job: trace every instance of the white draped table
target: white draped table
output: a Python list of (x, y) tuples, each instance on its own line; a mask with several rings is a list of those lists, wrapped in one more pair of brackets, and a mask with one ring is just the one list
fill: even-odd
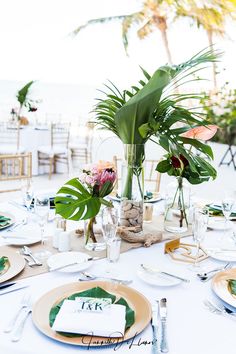
[[(168, 322), (167, 326), (168, 332), (169, 354), (236, 354), (235, 344), (236, 322), (229, 318), (210, 313), (203, 305), (204, 300), (212, 295), (211, 282), (203, 283), (196, 279), (196, 275), (188, 269), (187, 264), (171, 261), (168, 255), (164, 255), (164, 244), (160, 243), (147, 248), (134, 249), (121, 255), (118, 265), (122, 274), (129, 278), (133, 278), (133, 282), (130, 286), (142, 293), (152, 303), (165, 296), (168, 302)], [(24, 293), (24, 289), (0, 296), (0, 354), (75, 354), (88, 352), (87, 347), (82, 348), (57, 342), (43, 335), (34, 325), (31, 318), (27, 319), (22, 338), (17, 344), (10, 341), (10, 335), (3, 333), (3, 329), (15, 313)], [(137, 274), (140, 263), (149, 263), (165, 268), (182, 276), (190, 279), (190, 284), (182, 283), (173, 287), (157, 287), (149, 285), (140, 280)], [(29, 289), (35, 301), (45, 293), (54, 288), (67, 283), (77, 281), (78, 275), (54, 272), (48, 273), (22, 280), (30, 285)], [(112, 353), (125, 354), (129, 353), (140, 354), (152, 353), (152, 349), (149, 343), (152, 339), (152, 330), (150, 324), (146, 329), (133, 340), (132, 344), (123, 343), (119, 348), (108, 348), (90, 349), (89, 352)], [(94, 261), (89, 271), (100, 273), (106, 268), (106, 259)], [(24, 212), (8, 204), (0, 204), (0, 212), (9, 211), (21, 218)], [(213, 243), (218, 236), (216, 232), (207, 232), (206, 242)], [(222, 263), (210, 259), (204, 262), (211, 268)], [(192, 242), (191, 238), (185, 240)]]

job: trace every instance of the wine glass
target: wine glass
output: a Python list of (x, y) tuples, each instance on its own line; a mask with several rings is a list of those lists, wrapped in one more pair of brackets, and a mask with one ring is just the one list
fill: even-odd
[(112, 207), (107, 207), (102, 210), (101, 217), (101, 223), (103, 235), (104, 239), (106, 243), (107, 257), (107, 261), (109, 262), (109, 266), (106, 271), (107, 273), (111, 273), (112, 269), (111, 270), (111, 265), (118, 261), (119, 257), (120, 247), (120, 242), (116, 237), (116, 233), (118, 222), (118, 210)]
[(116, 208), (112, 207), (107, 207), (103, 209), (101, 215), (101, 223), (103, 235), (105, 242), (109, 242), (108, 241), (116, 236), (116, 232), (118, 223), (118, 211)]
[(199, 264), (200, 250), (201, 243), (204, 239), (207, 228), (209, 213), (208, 209), (206, 208), (195, 208), (193, 212), (193, 237), (196, 243), (197, 250), (194, 264), (190, 267), (190, 270), (198, 272), (202, 269), (201, 268)]
[(234, 199), (226, 197), (222, 201), (222, 211), (224, 215), (225, 219), (225, 231), (227, 228), (227, 223), (229, 226), (229, 220), (232, 210), (232, 209), (234, 205)]
[[(47, 239), (45, 236), (45, 225), (46, 225), (49, 212), (50, 208), (50, 201), (48, 195), (43, 194), (39, 194), (35, 196), (34, 201), (34, 210), (36, 215), (37, 215), (39, 222), (40, 229), (41, 235), (41, 242), (43, 246), (44, 244)], [(51, 255), (51, 252), (47, 251), (42, 251), (37, 254), (37, 257), (42, 259), (47, 257)]]
[(23, 203), (26, 207), (28, 212), (30, 212), (30, 209), (34, 194), (34, 192), (32, 180), (28, 179), (26, 180), (22, 180), (21, 185), (21, 191), (23, 202)]

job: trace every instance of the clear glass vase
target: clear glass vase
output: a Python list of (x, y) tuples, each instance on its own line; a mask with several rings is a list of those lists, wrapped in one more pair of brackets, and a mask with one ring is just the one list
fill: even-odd
[(175, 181), (171, 183), (167, 186), (165, 204), (164, 230), (175, 233), (182, 233), (187, 231), (189, 223), (188, 220), (190, 204), (190, 189), (187, 183), (185, 183), (182, 177), (176, 177)]
[(94, 217), (84, 221), (84, 248), (90, 251), (101, 251), (106, 249), (106, 244), (102, 233), (101, 220), (100, 216), (98, 215)]
[(125, 144), (124, 147), (124, 160), (122, 166), (121, 194), (120, 219), (120, 225), (127, 227), (135, 227), (141, 231), (143, 226), (143, 212), (144, 190), (144, 173), (143, 169), (144, 153), (144, 145), (142, 144), (139, 145), (135, 144)]

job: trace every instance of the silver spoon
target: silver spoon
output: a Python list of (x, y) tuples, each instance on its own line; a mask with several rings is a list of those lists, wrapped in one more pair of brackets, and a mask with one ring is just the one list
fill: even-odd
[(217, 271), (221, 271), (227, 269), (228, 269), (232, 266), (230, 265), (232, 264), (228, 263), (223, 267), (219, 267), (212, 270), (208, 272), (203, 273), (199, 273), (197, 274), (198, 278), (202, 281), (206, 281), (212, 278)]

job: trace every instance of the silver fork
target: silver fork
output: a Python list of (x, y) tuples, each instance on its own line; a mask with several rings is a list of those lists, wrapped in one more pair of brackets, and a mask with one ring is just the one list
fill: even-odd
[(22, 309), (22, 315), (20, 318), (19, 323), (17, 323), (15, 328), (14, 329), (12, 333), (11, 340), (12, 342), (16, 342), (20, 340), (21, 339), (24, 327), (24, 326), (29, 315), (32, 311), (32, 305), (31, 298), (29, 298), (28, 303), (28, 305)]
[(210, 312), (220, 315), (222, 315), (228, 318), (231, 318), (232, 320), (236, 320), (236, 313), (231, 312), (231, 310), (225, 308), (224, 305), (221, 304), (221, 305), (214, 303), (210, 300), (206, 299), (205, 301), (204, 299), (204, 305), (208, 308)]
[(28, 306), (30, 298), (30, 295), (27, 293), (25, 293), (20, 303), (20, 306), (16, 313), (10, 321), (4, 330), (5, 333), (8, 333), (12, 331), (17, 320), (22, 310)]

